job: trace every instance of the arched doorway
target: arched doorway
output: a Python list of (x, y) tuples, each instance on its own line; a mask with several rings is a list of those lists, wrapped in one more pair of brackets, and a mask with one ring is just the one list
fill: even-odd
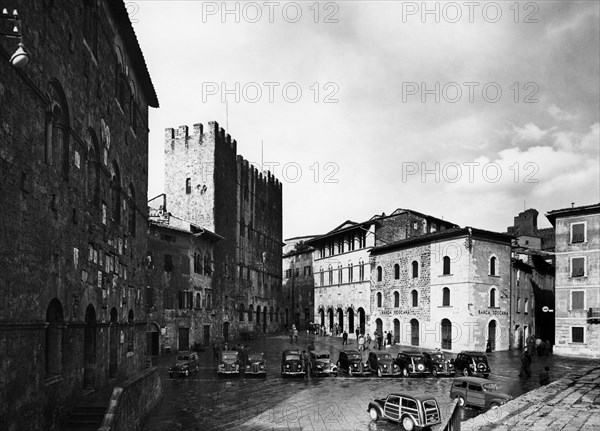
[(154, 323), (149, 323), (147, 327), (147, 345), (146, 343), (147, 354), (151, 356), (159, 356), (159, 330), (158, 326)]
[(90, 304), (86, 307), (85, 318), (84, 341), (84, 377), (83, 381), (85, 389), (94, 389), (95, 385), (96, 349), (96, 315), (94, 306)]
[(261, 306), (257, 306), (256, 311), (256, 326), (258, 330), (260, 330), (261, 322), (260, 324), (261, 316)]
[(224, 342), (228, 342), (229, 340), (229, 331), (230, 323), (226, 321), (227, 322), (223, 322), (222, 329), (222, 331)]
[(520, 327), (520, 325), (515, 325), (514, 334), (514, 347), (517, 349), (521, 349), (523, 346), (523, 341), (521, 332)]
[(441, 322), (441, 338), (442, 342), (441, 345), (442, 349), (451, 350), (452, 348), (452, 328), (450, 320), (444, 318)]
[(324, 327), (325, 325), (325, 314), (324, 309), (321, 308), (319, 311), (320, 321), (320, 325)]
[(393, 332), (394, 338), (394, 342), (395, 344), (399, 343), (400, 337), (400, 322), (398, 319), (394, 319), (393, 323), (394, 327)]
[(414, 319), (411, 319), (410, 323), (411, 327), (411, 345), (414, 346), (419, 346), (419, 324), (418, 320)]
[(358, 314), (359, 326), (361, 333), (365, 334), (365, 312), (363, 308), (362, 307), (357, 309)]
[(338, 323), (340, 331), (343, 331), (344, 329), (344, 319), (342, 307), (337, 309), (337, 313)]
[(328, 330), (331, 334), (332, 333), (334, 324), (334, 316), (333, 309), (331, 308), (329, 308), (327, 312), (328, 314), (329, 326)]
[(379, 318), (377, 319), (376, 320), (376, 329), (378, 333), (379, 334), (383, 335), (383, 323), (381, 319)]
[(113, 307), (110, 313), (109, 345), (109, 377), (113, 378), (117, 376), (118, 364), (118, 355), (119, 335), (118, 318), (118, 314), (117, 309)]
[[(263, 309), (263, 322), (262, 320), (263, 326), (263, 332), (266, 333), (267, 331), (267, 308), (266, 305)], [(272, 313), (271, 311), (271, 315), (272, 317)]]
[(352, 308), (348, 308), (347, 310), (348, 318), (348, 331), (352, 334), (355, 330), (356, 329), (354, 325), (354, 312)]
[(488, 339), (491, 349), (491, 351), (495, 351), (496, 347), (496, 321), (492, 319), (489, 323), (488, 328)]

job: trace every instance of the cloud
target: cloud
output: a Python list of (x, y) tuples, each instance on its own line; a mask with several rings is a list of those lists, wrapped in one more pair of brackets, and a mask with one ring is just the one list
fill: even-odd
[(548, 111), (553, 118), (553, 119), (561, 121), (566, 121), (574, 119), (575, 116), (566, 111), (563, 110), (554, 104), (551, 104), (547, 111)]
[(538, 127), (533, 123), (529, 122), (522, 127), (518, 127), (513, 125), (514, 136), (512, 141), (513, 145), (517, 144), (521, 142), (531, 142), (535, 143), (539, 142), (547, 135), (550, 130), (543, 130)]

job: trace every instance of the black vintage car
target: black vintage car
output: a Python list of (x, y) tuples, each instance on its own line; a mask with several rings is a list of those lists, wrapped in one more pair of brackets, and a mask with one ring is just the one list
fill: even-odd
[(487, 378), (491, 372), (491, 370), (488, 364), (487, 358), (485, 354), (481, 352), (471, 351), (462, 351), (457, 356), (454, 362), (454, 366), (457, 371), (465, 376), (475, 375), (476, 376), (480, 376)]
[(220, 362), (217, 369), (217, 373), (220, 375), (237, 374), (239, 375), (240, 371), (240, 363), (239, 352), (232, 350), (226, 350), (221, 353)]
[(284, 350), (282, 353), (281, 368), (281, 372), (282, 376), (294, 376), (305, 375), (306, 371), (304, 366), (302, 364), (302, 353), (298, 350)]
[(169, 377), (178, 376), (183, 376), (187, 377), (193, 372), (198, 372), (199, 368), (199, 358), (197, 353), (193, 352), (182, 352), (177, 356), (175, 364), (171, 365), (168, 370)]
[(340, 351), (337, 363), (338, 372), (344, 371), (350, 376), (357, 375), (362, 376), (366, 376), (370, 375), (370, 371), (368, 363), (363, 363), (362, 357), (360, 353), (356, 350), (342, 350)]
[(329, 352), (324, 350), (310, 350), (309, 353), (309, 372), (312, 374), (310, 375), (315, 377), (322, 376), (337, 376), (337, 367), (331, 361)]
[(263, 353), (249, 353), (248, 355), (245, 373), (246, 374), (262, 376), (266, 376), (267, 371), (266, 364), (266, 360)]
[(401, 375), (401, 370), (395, 362), (393, 358), (389, 353), (376, 352), (372, 352), (369, 354), (368, 361), (369, 367), (371, 372), (376, 374), (378, 377), (389, 376), (397, 376)]
[(433, 377), (442, 376), (448, 376), (452, 377), (455, 376), (455, 372), (454, 361), (451, 359), (447, 359), (445, 355), (442, 351), (435, 351), (433, 352), (422, 352), (422, 354), (425, 358), (426, 362), (425, 361), (426, 365), (430, 370)]
[(429, 374), (430, 372), (429, 368), (427, 367), (425, 357), (421, 353), (415, 352), (400, 352), (397, 356), (395, 361), (404, 377), (413, 376), (424, 376)]

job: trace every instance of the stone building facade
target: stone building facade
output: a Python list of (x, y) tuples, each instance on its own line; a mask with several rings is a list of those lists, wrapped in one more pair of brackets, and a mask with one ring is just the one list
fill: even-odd
[(531, 208), (522, 212), (515, 216), (513, 226), (507, 227), (507, 233), (517, 238), (517, 242), (518, 246), (547, 251), (554, 251), (554, 227), (538, 229), (537, 220), (539, 213), (536, 209)]
[[(200, 346), (208, 346), (213, 340), (215, 333), (221, 332), (222, 312), (213, 307), (213, 297), (212, 278), (214, 274), (213, 245), (223, 238), (207, 230), (171, 215), (165, 210), (166, 204), (162, 195), (150, 202), (148, 236), (148, 253), (146, 263), (146, 272), (148, 283), (146, 290), (146, 304), (148, 311), (148, 353), (154, 356), (172, 352), (187, 351)], [(151, 205), (162, 201), (163, 205)]]
[(492, 350), (505, 350), (509, 349), (510, 279), (511, 236), (468, 227), (450, 229), (408, 238), (392, 243), (375, 247), (370, 252), (371, 282), (370, 302), (371, 306), (371, 331), (391, 331), (396, 342), (402, 345), (423, 347), (428, 349), (439, 348), (448, 351), (475, 350), (484, 351), (489, 340)]
[(280, 326), (281, 310), (279, 304), (281, 296), (282, 211), (282, 184), (269, 172), (262, 173), (237, 154), (237, 143), (215, 122), (210, 122), (205, 131), (202, 124), (194, 124), (191, 134), (187, 126), (182, 126), (177, 129), (165, 129), (165, 187), (170, 213), (221, 236), (224, 240), (214, 243), (213, 308), (222, 311), (222, 325), (215, 335), (226, 338), (276, 331)]
[(67, 0), (58, 2), (23, 2), (24, 8), (19, 10), (24, 41), (32, 61), (22, 70), (13, 69), (8, 60), (15, 47), (14, 39), (0, 38), (0, 205), (4, 211), (0, 221), (0, 282), (2, 297), (0, 304), (0, 422), (2, 429), (52, 430), (61, 428), (71, 408), (81, 401), (83, 394), (133, 376), (146, 367), (146, 314), (143, 291), (145, 287), (147, 163), (148, 145), (148, 107), (158, 107), (157, 98), (123, 1), (81, 1)]
[(314, 302), (313, 249), (305, 243), (315, 236), (304, 236), (286, 239), (282, 258), (283, 265), (282, 272), (283, 277), (282, 284), (282, 308), (284, 317), (283, 322), (284, 326), (290, 326), (294, 323), (298, 329), (304, 330), (307, 329), (310, 323), (315, 323)]
[(576, 356), (600, 357), (600, 204), (595, 204), (550, 211), (546, 215), (554, 227), (556, 234), (555, 244), (556, 258), (556, 283), (555, 287), (556, 303), (555, 309), (556, 321), (556, 331), (554, 353), (558, 354)]
[(306, 243), (314, 248), (314, 270), (315, 300), (314, 304), (316, 323), (323, 325), (329, 333), (337, 326), (341, 331), (345, 330), (353, 334), (357, 326), (361, 332), (374, 330), (372, 315), (372, 266), (370, 260), (370, 252), (374, 247), (455, 227), (452, 223), (410, 210), (398, 209), (389, 215), (377, 215), (362, 223), (357, 223), (349, 220), (327, 233), (312, 239)]

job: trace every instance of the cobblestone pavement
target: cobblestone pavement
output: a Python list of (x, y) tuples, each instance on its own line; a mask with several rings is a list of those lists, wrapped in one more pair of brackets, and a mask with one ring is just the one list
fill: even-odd
[(596, 360), (596, 367), (587, 369), (581, 368), (576, 373), (530, 392), (504, 405), (496, 411), (490, 411), (485, 414), (463, 423), (461, 428), (466, 431), (485, 430), (507, 431), (517, 429), (537, 431), (548, 430), (583, 431), (600, 429), (600, 368)]
[[(432, 394), (438, 400), (444, 420), (450, 414), (452, 405), (449, 395), (452, 378), (417, 378), (335, 377), (306, 380), (302, 378), (282, 378), (279, 371), (281, 350), (292, 346), (287, 336), (269, 336), (253, 341), (244, 341), (254, 352), (264, 352), (267, 360), (268, 374), (266, 378), (218, 378), (211, 362), (211, 352), (207, 351), (200, 354), (203, 365), (199, 373), (188, 378), (168, 378), (167, 365), (174, 360), (175, 356), (161, 358), (159, 366), (163, 382), (164, 399), (161, 404), (150, 416), (144, 426), (144, 431), (215, 430), (344, 430), (397, 430), (399, 426), (384, 421), (372, 422), (366, 410), (369, 401), (395, 391)], [(549, 366), (552, 381), (581, 368), (596, 365), (597, 361), (579, 358), (568, 358), (554, 356), (540, 357), (534, 356), (532, 365), (533, 377), (525, 380), (518, 378), (520, 351), (488, 353), (491, 370), (490, 380), (499, 384), (501, 390), (515, 397), (539, 387), (537, 376), (544, 366)], [(333, 361), (337, 361), (338, 353), (342, 347), (341, 338), (310, 336), (317, 348), (329, 350)], [(467, 408), (461, 411), (463, 421), (479, 415), (485, 423), (491, 423), (495, 418), (480, 410)], [(302, 334), (298, 344), (293, 347), (305, 350), (309, 342), (307, 334)], [(393, 355), (402, 350), (412, 350), (404, 346), (394, 346), (385, 350)], [(347, 348), (356, 348), (357, 344), (352, 335)]]

